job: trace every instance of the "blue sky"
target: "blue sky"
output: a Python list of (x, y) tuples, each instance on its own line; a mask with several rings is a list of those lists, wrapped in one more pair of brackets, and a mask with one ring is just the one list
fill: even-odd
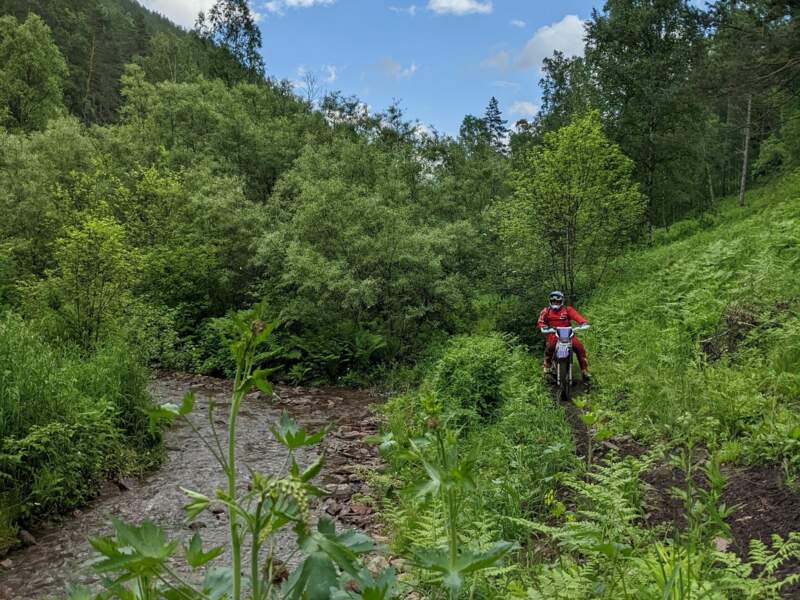
[[(340, 90), (344, 95), (356, 95), (374, 111), (385, 109), (393, 100), (399, 101), (408, 118), (450, 134), (456, 133), (464, 114), (481, 114), (492, 95), (497, 97), (506, 118), (511, 122), (533, 115), (539, 103), (540, 60), (557, 48), (569, 54), (581, 53), (582, 21), (590, 17), (592, 8), (603, 6), (600, 0), (257, 0), (251, 2), (252, 10), (257, 13), (263, 38), (263, 53), (268, 75), (296, 82), (298, 93), (303, 94), (303, 83), (309, 73), (313, 75), (322, 91)], [(142, 0), (143, 4), (188, 27), (198, 11), (213, 4), (213, 0)]]

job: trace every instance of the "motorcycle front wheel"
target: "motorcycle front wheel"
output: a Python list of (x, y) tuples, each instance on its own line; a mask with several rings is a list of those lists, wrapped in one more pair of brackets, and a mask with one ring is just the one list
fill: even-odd
[(559, 399), (564, 402), (567, 402), (571, 401), (571, 379), (569, 371), (570, 363), (568, 360), (559, 360), (557, 366), (558, 370), (559, 392)]

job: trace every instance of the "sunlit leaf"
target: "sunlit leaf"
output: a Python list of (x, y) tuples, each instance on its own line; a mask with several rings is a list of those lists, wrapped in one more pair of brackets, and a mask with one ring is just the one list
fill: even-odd
[(223, 547), (216, 547), (204, 553), (202, 549), (202, 540), (199, 534), (195, 533), (190, 542), (189, 546), (185, 548), (185, 555), (187, 563), (194, 569), (204, 565), (220, 555), (223, 551)]

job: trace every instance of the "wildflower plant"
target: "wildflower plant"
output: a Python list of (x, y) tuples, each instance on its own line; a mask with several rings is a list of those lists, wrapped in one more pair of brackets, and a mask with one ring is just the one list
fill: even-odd
[[(327, 430), (311, 433), (304, 431), (285, 412), (271, 428), (272, 435), (288, 451), (285, 469), (275, 476), (252, 471), (245, 487), (237, 476), (236, 431), (237, 418), (244, 397), (255, 388), (268, 395), (272, 393), (266, 370), (256, 368), (259, 348), (278, 324), (261, 319), (262, 306), (233, 317), (240, 336), (230, 345), (236, 368), (226, 434), (219, 435), (213, 425), (214, 403), (210, 403), (208, 414), (213, 434), (210, 439), (203, 437), (187, 417), (195, 406), (195, 397), (190, 391), (180, 405), (164, 404), (148, 413), (154, 426), (183, 419), (198, 435), (225, 475), (225, 486), (217, 489), (213, 498), (195, 490), (183, 489), (188, 500), (184, 508), (189, 522), (214, 506), (222, 505), (227, 512), (230, 528), (228, 544), (231, 552), (231, 566), (209, 568), (202, 579), (185, 577), (174, 566), (174, 558), (180, 553), (191, 571), (197, 571), (222, 554), (224, 547), (204, 548), (200, 534), (196, 533), (186, 547), (168, 539), (164, 531), (149, 520), (138, 526), (114, 520), (114, 535), (90, 540), (100, 557), (93, 567), (106, 576), (105, 591), (92, 597), (85, 589), (73, 592), (71, 600), (118, 598), (129, 600), (231, 600), (358, 599), (381, 600), (392, 597), (396, 576), (391, 568), (375, 576), (364, 567), (361, 557), (378, 549), (365, 533), (353, 530), (338, 533), (331, 519), (322, 518), (313, 526), (310, 508), (311, 499), (325, 493), (311, 482), (320, 472), (324, 463), (324, 454), (304, 469), (295, 456), (297, 450), (314, 446), (323, 440)], [(286, 562), (299, 552), (303, 559), (288, 577), (278, 572), (285, 567), (275, 554), (274, 535), (284, 528), (292, 528), (298, 547)], [(250, 576), (243, 576), (244, 552), (249, 552)]]

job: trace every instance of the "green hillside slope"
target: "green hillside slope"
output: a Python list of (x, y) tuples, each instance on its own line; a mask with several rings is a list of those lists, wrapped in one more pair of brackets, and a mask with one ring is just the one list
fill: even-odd
[(587, 341), (600, 384), (595, 402), (614, 429), (644, 440), (673, 439), (690, 434), (711, 446), (727, 444), (729, 449), (749, 461), (784, 461), (795, 473), (800, 465), (800, 418), (797, 410), (800, 403), (800, 173), (792, 174), (750, 193), (746, 208), (724, 203), (706, 220), (683, 222), (657, 236), (653, 248), (631, 254), (616, 264), (616, 273), (585, 308), (595, 330)]

